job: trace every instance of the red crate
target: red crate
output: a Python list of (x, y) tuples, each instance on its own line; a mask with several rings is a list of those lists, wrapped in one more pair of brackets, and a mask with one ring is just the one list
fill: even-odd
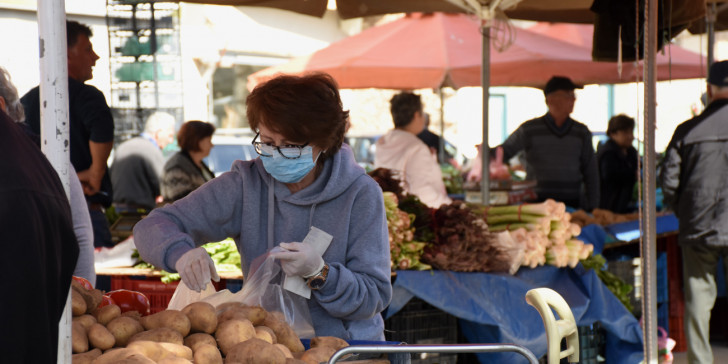
[(687, 351), (687, 343), (685, 335), (683, 316), (669, 316), (669, 337), (676, 341), (676, 347), (671, 351), (676, 352), (683, 352)]
[[(167, 309), (169, 303), (179, 283), (178, 281), (167, 284), (162, 282), (160, 277), (132, 276), (111, 276), (111, 290), (126, 289), (143, 293), (149, 298), (150, 304), (150, 311), (152, 314)], [(221, 278), (220, 282), (212, 282), (217, 290), (225, 289), (226, 285), (225, 280)]]

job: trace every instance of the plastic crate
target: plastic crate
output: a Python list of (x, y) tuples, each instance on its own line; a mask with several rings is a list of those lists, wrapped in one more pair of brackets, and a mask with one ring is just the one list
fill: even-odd
[(639, 258), (626, 258), (628, 259), (612, 260), (607, 262), (607, 270), (617, 276), (624, 282), (633, 286), (633, 289), (630, 293), (630, 302), (633, 307), (632, 313), (637, 317), (641, 317), (641, 271)]
[[(605, 338), (605, 331), (598, 321), (593, 324), (586, 326), (578, 326), (577, 328), (579, 336), (579, 364), (595, 364), (602, 363), (605, 357), (604, 349), (606, 341)], [(548, 357), (545, 355), (539, 359), (539, 364), (544, 364), (548, 363)], [(568, 364), (568, 358), (564, 358), (559, 361), (560, 364)], [(566, 350), (566, 341), (562, 339), (562, 350)]]
[[(153, 314), (167, 309), (169, 303), (179, 283), (178, 281), (172, 282), (168, 284), (161, 282), (161, 278), (157, 277), (135, 276), (111, 276), (111, 290), (124, 289), (136, 291), (143, 293), (149, 298), (150, 304), (150, 312)], [(225, 280), (220, 280), (220, 282), (212, 282), (217, 291), (226, 288)]]
[(687, 343), (684, 331), (684, 325), (683, 316), (669, 316), (669, 328), (668, 333), (669, 337), (676, 341), (676, 347), (671, 351), (676, 352), (683, 352), (687, 351)]
[[(397, 313), (385, 321), (385, 336), (387, 341), (403, 342), (409, 344), (456, 344), (458, 335), (457, 318), (432, 306), (419, 298), (414, 297)], [(457, 362), (457, 354), (433, 353), (424, 353), (420, 354), (411, 354), (411, 363), (416, 364), (451, 364)]]

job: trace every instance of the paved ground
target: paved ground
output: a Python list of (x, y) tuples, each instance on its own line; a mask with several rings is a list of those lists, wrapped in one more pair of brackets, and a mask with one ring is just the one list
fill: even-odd
[[(712, 347), (714, 358), (714, 363), (718, 364), (721, 363), (728, 363), (728, 344), (717, 343), (713, 343)], [(688, 364), (687, 355), (686, 351), (679, 353), (674, 353), (674, 359), (673, 364)]]

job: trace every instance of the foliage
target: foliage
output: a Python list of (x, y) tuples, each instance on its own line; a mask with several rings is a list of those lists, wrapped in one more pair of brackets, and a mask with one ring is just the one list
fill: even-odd
[(607, 287), (625, 306), (632, 313), (634, 309), (630, 300), (630, 294), (633, 290), (633, 286), (624, 282), (623, 280), (614, 274), (606, 270), (605, 266), (606, 262), (605, 258), (599, 254), (594, 254), (588, 258), (580, 261), (585, 268), (594, 270), (600, 279)]

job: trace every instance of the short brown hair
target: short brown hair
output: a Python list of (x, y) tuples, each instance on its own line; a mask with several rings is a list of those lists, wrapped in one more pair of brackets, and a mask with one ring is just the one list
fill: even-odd
[(612, 117), (608, 122), (607, 135), (611, 135), (616, 132), (621, 130), (628, 131), (633, 131), (635, 127), (635, 120), (631, 117), (624, 114), (620, 114)]
[(397, 128), (405, 127), (411, 123), (416, 112), (422, 112), (423, 108), (420, 96), (411, 92), (401, 92), (390, 99), (390, 110), (393, 120), (394, 126)]
[(210, 137), (214, 134), (215, 128), (212, 124), (205, 122), (193, 120), (195, 121), (191, 121), (185, 122), (180, 128), (177, 135), (177, 140), (181, 150), (189, 152), (199, 151), (199, 142), (203, 139)]
[(247, 116), (252, 130), (258, 132), (261, 124), (275, 132), (280, 134), (292, 142), (311, 143), (325, 150), (319, 160), (321, 162), (336, 153), (341, 147), (346, 129), (349, 112), (344, 110), (336, 82), (330, 75), (323, 73), (313, 73), (302, 76), (280, 75), (258, 86), (247, 96)]
[(67, 43), (68, 48), (74, 47), (78, 40), (78, 36), (82, 34), (89, 38), (93, 35), (90, 27), (84, 24), (80, 23), (76, 21), (66, 21)]

